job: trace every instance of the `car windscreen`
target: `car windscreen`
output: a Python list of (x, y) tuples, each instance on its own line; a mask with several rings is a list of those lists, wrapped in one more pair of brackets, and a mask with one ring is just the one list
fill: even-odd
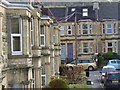
[(103, 68), (102, 71), (103, 73), (115, 71), (115, 68)]
[(109, 79), (112, 80), (120, 80), (120, 73), (110, 73), (112, 74), (108, 74)]
[(75, 61), (72, 61), (71, 64), (75, 64)]

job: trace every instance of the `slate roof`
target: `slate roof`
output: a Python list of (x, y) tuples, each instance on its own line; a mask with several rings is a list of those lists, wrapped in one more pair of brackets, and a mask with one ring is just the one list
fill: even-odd
[[(67, 20), (69, 22), (73, 22), (75, 19), (75, 14), (72, 14), (75, 12), (70, 11), (73, 9), (71, 8), (75, 8), (75, 9), (77, 12), (77, 21), (79, 21), (81, 19), (88, 19), (95, 20), (95, 11), (93, 10), (93, 6), (86, 6), (82, 7), (70, 7), (58, 8), (48, 8), (50, 9), (47, 8), (43, 9), (43, 15), (55, 16), (54, 17), (58, 20), (56, 21), (64, 21), (67, 19), (64, 17), (70, 16), (68, 15), (73, 15), (68, 19)], [(85, 16), (84, 18), (82, 15), (82, 9), (84, 8), (88, 8), (88, 17)]]
[(120, 13), (119, 8), (120, 10), (120, 4), (117, 2), (113, 2), (109, 3), (107, 2), (103, 2), (105, 3), (100, 3), (99, 6), (100, 7), (99, 12), (99, 18), (100, 20), (105, 19), (118, 19), (116, 20), (120, 19), (119, 17)]
[[(93, 5), (79, 5), (81, 6), (76, 6), (72, 7), (74, 6), (64, 7), (63, 8), (59, 7), (61, 8), (57, 7), (57, 8), (55, 7), (49, 8), (49, 10), (45, 8), (43, 10), (44, 13), (42, 14), (54, 16), (58, 22), (59, 21), (61, 20), (65, 21), (65, 17), (70, 15), (74, 12), (71, 11), (72, 8), (76, 8), (74, 9), (80, 14), (77, 14), (77, 21), (81, 20), (85, 19), (83, 20), (88, 19), (93, 20), (93, 21), (97, 19), (96, 16), (94, 8), (93, 10)], [(112, 3), (106, 2), (101, 2), (99, 3), (98, 18), (100, 20), (109, 19), (113, 19), (120, 20), (120, 3), (116, 2), (110, 2)], [(88, 8), (88, 17), (82, 16), (82, 9), (84, 8)], [(72, 16), (72, 17), (67, 20), (67, 22), (71, 22), (75, 21), (75, 15)]]

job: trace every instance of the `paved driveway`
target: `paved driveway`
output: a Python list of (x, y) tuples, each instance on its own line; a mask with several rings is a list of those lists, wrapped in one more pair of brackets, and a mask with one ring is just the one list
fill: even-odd
[(103, 84), (101, 84), (100, 79), (100, 75), (99, 71), (90, 71), (90, 75), (89, 78), (93, 83), (92, 87), (98, 89), (100, 88), (101, 90), (103, 88)]

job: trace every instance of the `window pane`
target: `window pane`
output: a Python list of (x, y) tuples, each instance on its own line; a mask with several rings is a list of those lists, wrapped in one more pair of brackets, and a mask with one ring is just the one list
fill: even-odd
[(39, 44), (44, 45), (44, 36), (41, 36), (40, 42), (42, 42)]
[(64, 26), (59, 26), (61, 36), (62, 35), (64, 35)]
[(19, 18), (12, 18), (11, 21), (11, 32), (14, 33), (19, 33)]
[(83, 43), (83, 47), (88, 47), (88, 43)]
[(108, 52), (112, 52), (113, 51), (112, 48), (108, 48)]
[(82, 27), (84, 29), (88, 29), (88, 25), (87, 24), (83, 24)]
[(107, 28), (112, 28), (111, 24), (107, 24)]
[(90, 35), (92, 32), (92, 25), (90, 23)]
[(71, 25), (68, 25), (68, 29), (71, 29)]
[(107, 33), (112, 33), (112, 29), (107, 29)]
[(107, 33), (112, 33), (112, 25), (111, 24), (107, 24)]
[(41, 25), (41, 29), (40, 32), (41, 30), (40, 34), (44, 34), (44, 27), (45, 26)]
[(108, 45), (108, 47), (111, 47), (112, 46), (112, 42), (109, 42)]
[(84, 53), (88, 53), (88, 48), (84, 48), (83, 51)]
[(13, 37), (13, 51), (20, 51), (20, 37)]
[(46, 85), (45, 84), (45, 76), (42, 76), (42, 86)]
[(71, 31), (68, 31), (68, 34), (71, 34)]
[(88, 34), (88, 31), (87, 30), (83, 30), (83, 34)]

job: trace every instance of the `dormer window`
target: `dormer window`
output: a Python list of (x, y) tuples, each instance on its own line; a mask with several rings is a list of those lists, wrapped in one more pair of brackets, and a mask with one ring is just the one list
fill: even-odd
[(83, 16), (88, 16), (88, 10), (89, 9), (85, 8), (83, 10)]

